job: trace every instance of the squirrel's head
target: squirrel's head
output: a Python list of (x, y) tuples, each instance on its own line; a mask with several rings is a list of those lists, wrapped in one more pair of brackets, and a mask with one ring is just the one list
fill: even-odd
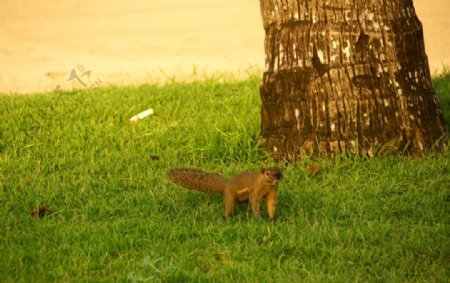
[(261, 169), (261, 174), (262, 174), (266, 177), (268, 182), (273, 185), (277, 185), (280, 182), (282, 178), (282, 174), (280, 169), (276, 167), (273, 167), (269, 168), (265, 168)]

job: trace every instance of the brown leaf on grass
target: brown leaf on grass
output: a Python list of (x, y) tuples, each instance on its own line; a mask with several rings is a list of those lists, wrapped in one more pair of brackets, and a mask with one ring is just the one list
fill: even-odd
[(319, 173), (320, 169), (318, 166), (319, 165), (311, 164), (307, 166), (307, 171), (310, 175), (314, 175), (318, 173)]
[(225, 255), (221, 253), (218, 253), (214, 254), (214, 259), (219, 262), (220, 262), (224, 265), (227, 265), (232, 263), (232, 261), (225, 256)]
[(50, 206), (42, 206), (32, 211), (31, 216), (33, 219), (40, 218), (41, 218), (50, 214), (54, 211), (53, 210)]
[(151, 159), (154, 160), (160, 160), (160, 157), (157, 155), (151, 155)]
[(352, 266), (355, 264), (351, 261), (349, 261), (347, 262), (348, 266)]

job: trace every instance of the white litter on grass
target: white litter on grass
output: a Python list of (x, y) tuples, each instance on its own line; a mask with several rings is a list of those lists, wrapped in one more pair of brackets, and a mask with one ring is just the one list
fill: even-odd
[(130, 123), (134, 125), (135, 124), (137, 124), (138, 120), (143, 119), (148, 116), (153, 115), (153, 109), (148, 109), (130, 118)]

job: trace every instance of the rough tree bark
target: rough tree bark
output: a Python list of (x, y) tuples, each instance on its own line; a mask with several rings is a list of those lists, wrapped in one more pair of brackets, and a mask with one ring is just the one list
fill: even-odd
[(439, 101), (433, 89), (424, 44), (422, 26), (415, 13), (412, 0), (260, 0), (265, 37), (266, 66), (260, 91), (262, 103), (261, 116), (261, 134), (264, 142), (274, 158), (291, 160), (306, 152), (324, 153), (330, 155), (344, 151), (372, 155), (378, 151), (397, 150), (413, 155), (420, 155), (431, 148), (442, 149), (447, 146), (447, 129), (440, 110)]

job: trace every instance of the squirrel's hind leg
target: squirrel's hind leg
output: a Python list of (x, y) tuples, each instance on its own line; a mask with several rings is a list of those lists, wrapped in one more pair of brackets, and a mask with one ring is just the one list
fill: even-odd
[(228, 218), (232, 213), (234, 209), (235, 205), (235, 199), (231, 191), (226, 189), (225, 190), (223, 194), (224, 198), (225, 214), (225, 218)]

